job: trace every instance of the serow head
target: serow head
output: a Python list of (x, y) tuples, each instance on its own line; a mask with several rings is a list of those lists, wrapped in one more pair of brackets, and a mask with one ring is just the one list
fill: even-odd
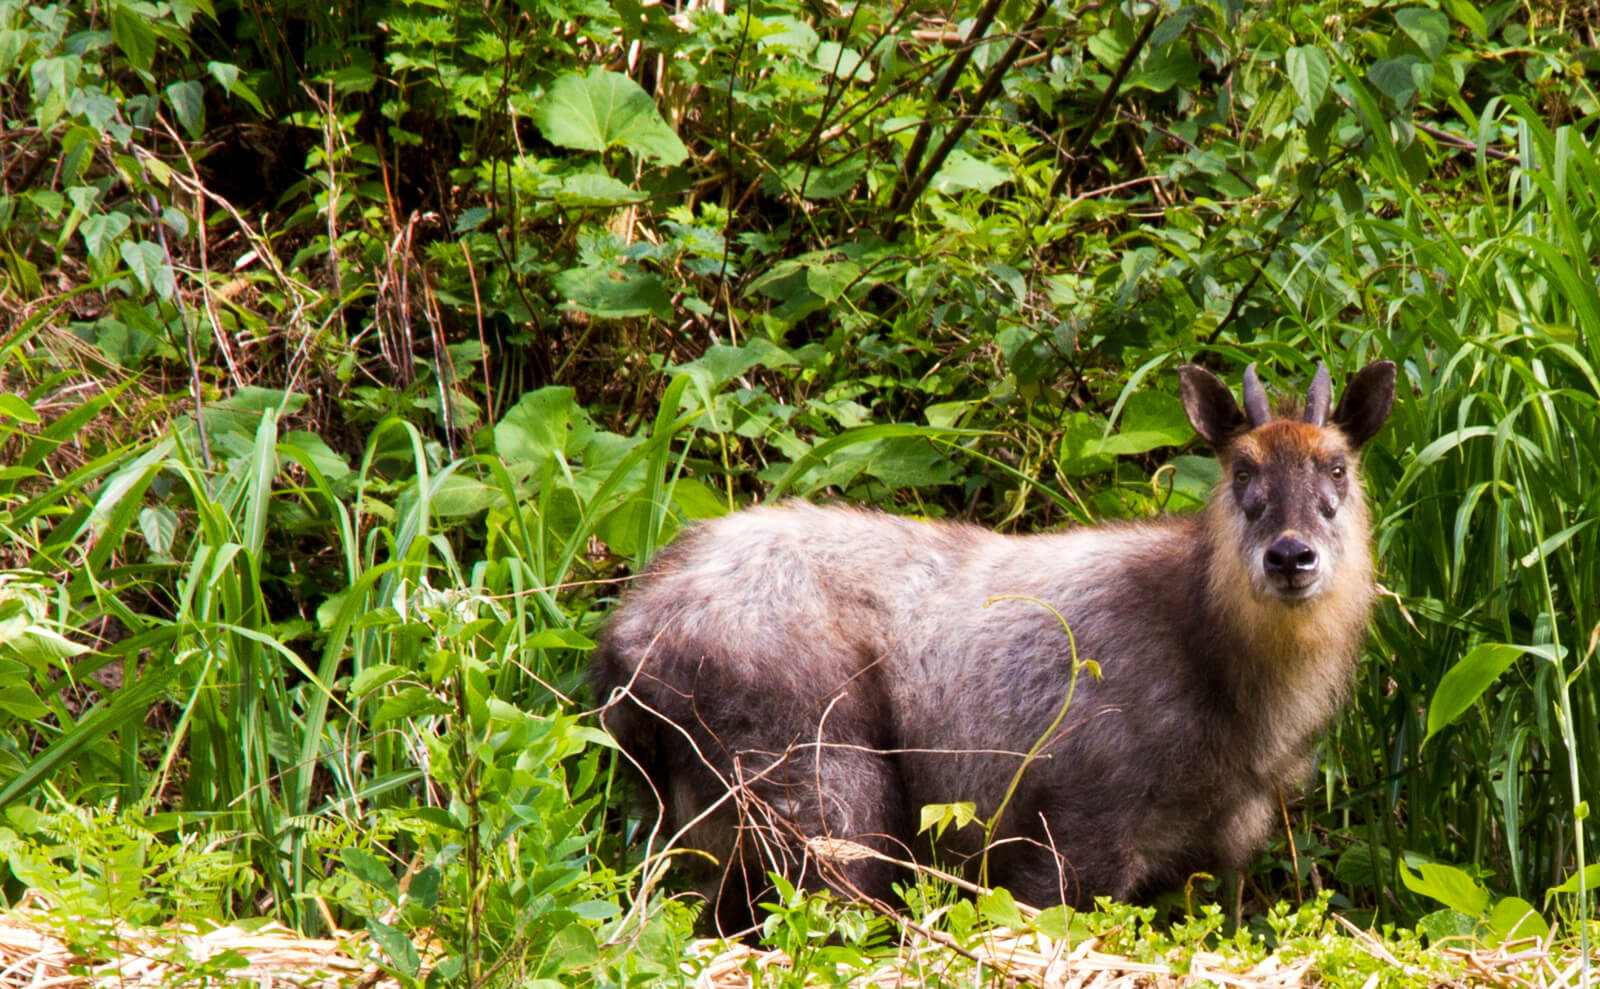
[(1359, 371), (1350, 381), (1331, 415), (1331, 379), (1325, 366), (1319, 364), (1301, 412), (1293, 415), (1275, 414), (1252, 365), (1245, 370), (1242, 409), (1229, 390), (1213, 373), (1194, 365), (1179, 368), (1183, 404), (1193, 427), (1216, 450), (1224, 473), (1212, 500), (1211, 522), (1222, 545), (1235, 544), (1255, 595), (1292, 603), (1310, 600), (1334, 585), (1341, 563), (1367, 551), (1369, 525), (1357, 470), (1359, 449), (1380, 430), (1392, 407), (1396, 375), (1395, 363), (1380, 360)]

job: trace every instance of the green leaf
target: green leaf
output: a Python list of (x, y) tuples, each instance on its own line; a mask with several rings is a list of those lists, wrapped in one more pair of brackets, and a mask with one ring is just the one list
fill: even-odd
[(249, 85), (239, 80), (240, 70), (234, 64), (211, 61), (206, 64), (207, 71), (229, 96), (235, 96), (243, 100), (259, 114), (266, 115), (266, 110), (253, 90)]
[(870, 64), (857, 52), (832, 41), (823, 41), (817, 46), (811, 62), (818, 68), (838, 78), (870, 84), (874, 77)]
[(339, 852), (340, 858), (346, 869), (362, 881), (374, 887), (385, 894), (392, 903), (398, 898), (398, 884), (393, 874), (376, 855), (362, 848), (346, 847)]
[(719, 517), (728, 513), (729, 509), (726, 500), (705, 484), (695, 479), (680, 477), (672, 484), (672, 501), (683, 517), (690, 519), (702, 519)]
[(1400, 10), (1395, 13), (1396, 22), (1418, 45), (1428, 56), (1429, 61), (1437, 61), (1449, 38), (1449, 21), (1443, 13), (1426, 7), (1413, 7)]
[(1010, 892), (1004, 889), (996, 889), (979, 897), (977, 903), (979, 914), (994, 924), (1015, 930), (1025, 930), (1027, 925), (1018, 908), (1015, 900)]
[(961, 150), (955, 150), (950, 154), (932, 180), (930, 184), (934, 190), (945, 194), (966, 190), (986, 191), (1011, 179), (1011, 172), (980, 160)]
[(1102, 439), (1096, 452), (1103, 455), (1123, 455), (1143, 453), (1156, 448), (1182, 446), (1188, 442), (1192, 434), (1192, 428), (1183, 409), (1181, 401), (1175, 396), (1155, 391), (1139, 391), (1130, 396), (1124, 407), (1118, 433)]
[(1424, 915), (1419, 919), (1415, 929), (1435, 944), (1445, 940), (1474, 938), (1477, 928), (1476, 917), (1466, 915), (1459, 911), (1447, 908)]
[(708, 393), (733, 378), (758, 365), (771, 368), (793, 365), (796, 359), (766, 337), (751, 337), (743, 345), (713, 344), (696, 359), (670, 369), (672, 373), (686, 373), (705, 378), (703, 384)]
[(527, 647), (537, 649), (554, 649), (558, 648), (582, 650), (591, 650), (595, 648), (595, 642), (570, 628), (553, 627), (541, 630), (528, 639)]
[(481, 226), (493, 216), (493, 211), (485, 207), (470, 207), (460, 213), (454, 232), (458, 234), (474, 230)]
[(0, 694), (0, 709), (22, 721), (33, 721), (46, 717), (50, 712), (49, 708), (39, 700), (33, 689), (25, 684), (8, 684)]
[(1549, 932), (1549, 925), (1529, 902), (1514, 896), (1507, 896), (1496, 903), (1488, 919), (1488, 926), (1492, 934), (1491, 943), (1498, 944), (1534, 937), (1544, 938)]
[(159, 243), (148, 241), (126, 241), (119, 246), (120, 256), (143, 288), (155, 292), (161, 299), (170, 299), (176, 292), (175, 278), (171, 267), (166, 263), (164, 251)]
[(192, 137), (200, 137), (204, 128), (204, 94), (202, 85), (193, 79), (168, 85), (165, 92), (179, 122)]
[(1483, 14), (1479, 12), (1472, 0), (1444, 0), (1444, 6), (1452, 17), (1465, 26), (1480, 40), (1486, 40), (1488, 36), (1488, 26)]
[(976, 819), (976, 805), (971, 802), (954, 802), (950, 803), (925, 805), (920, 808), (918, 834), (922, 834), (931, 831), (937, 839), (952, 824), (958, 829), (965, 827)]
[(375, 918), (367, 918), (368, 929), (374, 942), (381, 947), (394, 969), (408, 979), (415, 979), (420, 972), (421, 962), (415, 947), (401, 932)]
[(0, 416), (12, 418), (26, 423), (37, 424), (40, 420), (37, 414), (29, 403), (20, 396), (8, 392), (0, 393)]
[(834, 302), (861, 277), (861, 265), (848, 261), (808, 264), (805, 269), (806, 287), (827, 302)]
[(414, 671), (398, 665), (378, 663), (365, 668), (350, 681), (349, 693), (355, 697), (362, 697), (383, 685), (409, 675)]
[(1321, 50), (1313, 46), (1297, 46), (1289, 49), (1286, 54), (1286, 70), (1292, 87), (1306, 110), (1313, 111), (1320, 107), (1325, 97), (1331, 74), (1331, 62)]
[(139, 513), (138, 520), (140, 532), (147, 546), (154, 556), (159, 559), (170, 559), (179, 520), (175, 512), (163, 505), (157, 505), (144, 508)]
[(1580, 887), (1580, 877), (1586, 880), (1583, 884), (1591, 893), (1600, 888), (1600, 863), (1589, 865), (1581, 872), (1575, 870), (1565, 881), (1550, 890), (1550, 894), (1576, 894)]
[(537, 466), (553, 455), (565, 455), (573, 438), (575, 417), (583, 415), (575, 406), (573, 389), (562, 386), (548, 386), (523, 396), (494, 428), (495, 448), (497, 454), (510, 465), (520, 464)]
[(1418, 78), (1414, 69), (1420, 66), (1420, 61), (1410, 54), (1397, 58), (1377, 60), (1368, 70), (1368, 80), (1378, 89), (1388, 97), (1395, 107), (1403, 109), (1409, 106), (1418, 93)]
[(131, 224), (130, 218), (123, 213), (100, 213), (87, 216), (79, 226), (79, 231), (83, 237), (90, 256), (97, 259), (104, 257), (114, 241), (126, 231)]
[(642, 201), (647, 198), (645, 194), (604, 173), (583, 172), (563, 177), (553, 197), (558, 204), (570, 206), (604, 206)]
[(144, 15), (126, 5), (118, 4), (111, 9), (111, 24), (113, 37), (117, 45), (134, 69), (142, 73), (148, 73), (152, 66), (158, 37), (151, 23)]
[(297, 413), (307, 403), (307, 396), (301, 393), (256, 386), (244, 386), (233, 394), (205, 405), (201, 414), (206, 426), (213, 436), (229, 432), (253, 438), (265, 414), (269, 411), (282, 417)]
[(1475, 703), (1488, 687), (1526, 650), (1519, 646), (1500, 643), (1483, 643), (1472, 649), (1444, 674), (1435, 690), (1428, 709), (1426, 741), (1454, 721)]
[(555, 286), (569, 306), (599, 318), (619, 319), (632, 317), (651, 316), (664, 320), (672, 318), (671, 298), (660, 278), (652, 273), (627, 273), (606, 269), (585, 267), (566, 270), (554, 276)]
[(355, 473), (343, 456), (335, 451), (318, 435), (304, 430), (288, 432), (280, 441), (280, 451), (314, 465), (327, 481), (334, 493), (338, 494), (347, 489)]
[(1489, 893), (1485, 887), (1462, 869), (1441, 863), (1421, 862), (1415, 874), (1403, 861), (1399, 865), (1399, 873), (1403, 883), (1412, 892), (1431, 898), (1471, 918), (1482, 917), (1488, 905)]
[(548, 141), (560, 147), (601, 152), (618, 145), (640, 156), (654, 158), (669, 166), (681, 163), (689, 155), (686, 148), (660, 114), (650, 96), (626, 75), (595, 68), (586, 75), (570, 74), (558, 78), (535, 108), (534, 121)]
[(15, 28), (0, 29), (0, 78), (8, 78), (23, 48), (29, 40), (28, 32)]

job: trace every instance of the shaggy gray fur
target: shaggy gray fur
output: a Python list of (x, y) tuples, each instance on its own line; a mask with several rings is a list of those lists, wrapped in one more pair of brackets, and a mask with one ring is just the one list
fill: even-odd
[[(1302, 787), (1317, 737), (1347, 690), (1373, 595), (1367, 519), (1355, 453), (1384, 421), (1393, 395), (1394, 365), (1380, 362), (1356, 376), (1328, 425), (1246, 419), (1223, 384), (1199, 367), (1182, 369), (1185, 407), (1198, 432), (1218, 447), (1223, 476), (1205, 513), (1025, 536), (1000, 535), (970, 525), (916, 521), (869, 511), (795, 503), (751, 509), (694, 527), (653, 562), (606, 627), (590, 673), (608, 726), (644, 775), (665, 829), (719, 862), (709, 886), (725, 930), (745, 924), (773, 869), (804, 885), (885, 898), (898, 869), (876, 858), (820, 855), (816, 837), (844, 838), (892, 857), (932, 861), (974, 875), (983, 852), (979, 827), (948, 831), (935, 852), (915, 834), (920, 807), (974, 801), (981, 820), (994, 815), (1029, 749), (1049, 730), (1067, 695), (1074, 655), (1098, 664), (1100, 679), (1081, 673), (1068, 713), (1023, 774), (988, 853), (989, 878), (1027, 902), (1084, 904), (1098, 894), (1134, 899), (1179, 884), (1196, 871), (1241, 869), (1270, 832), (1280, 797)], [(1261, 559), (1291, 538), (1314, 554), (1287, 576)]]

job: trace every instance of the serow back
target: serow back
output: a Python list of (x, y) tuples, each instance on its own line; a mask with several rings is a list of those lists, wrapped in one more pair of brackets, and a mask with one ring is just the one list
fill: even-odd
[[(1194, 365), (1179, 368), (1183, 404), (1194, 429), (1216, 450), (1222, 473), (1205, 509), (1193, 515), (1012, 537), (963, 524), (915, 521), (870, 511), (796, 503), (750, 509), (695, 526), (654, 560), (606, 626), (590, 672), (606, 725), (641, 776), (643, 801), (658, 814), (655, 848), (673, 844), (709, 852), (703, 886), (724, 934), (748, 926), (774, 872), (803, 887), (884, 900), (908, 858), (989, 879), (1028, 903), (1086, 905), (1099, 894), (1134, 900), (1180, 884), (1195, 872), (1243, 869), (1271, 831), (1279, 801), (1304, 789), (1317, 739), (1347, 692), (1374, 598), (1369, 518), (1358, 471), (1358, 451), (1383, 425), (1394, 399), (1395, 365), (1379, 361), (1357, 373), (1332, 409), (1328, 371), (1320, 367), (1301, 410), (1273, 412), (1252, 367), (1245, 372), (1243, 410), (1216, 376)], [(936, 845), (915, 835), (922, 806), (973, 801), (980, 821), (999, 820), (986, 847), (983, 827), (948, 828)], [(1073, 676), (1075, 658), (1097, 664), (1099, 676)]]

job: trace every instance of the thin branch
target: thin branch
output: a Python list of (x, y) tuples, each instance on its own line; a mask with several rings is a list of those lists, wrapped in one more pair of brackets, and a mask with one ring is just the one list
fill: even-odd
[(1163, 8), (1157, 4), (1146, 17), (1139, 33), (1127, 51), (1085, 126), (1081, 129), (1071, 148), (1062, 155), (1061, 168), (1048, 194), (1052, 198), (1060, 196), (1064, 190), (1070, 173), (1068, 166), (1087, 147), (1095, 132), (1108, 113), (1134, 63), (1153, 33)]
[[(898, 226), (905, 212), (915, 203), (949, 155), (977, 118), (971, 115), (962, 115), (946, 134), (942, 142), (916, 176), (902, 192), (892, 208), (894, 218), (891, 222), (891, 231)], [(1050, 9), (1050, 0), (1039, 0), (1026, 21), (1016, 34), (1011, 44), (993, 66), (973, 102), (974, 107), (983, 107), (999, 92), (1006, 74), (1028, 44), (1029, 37)]]

